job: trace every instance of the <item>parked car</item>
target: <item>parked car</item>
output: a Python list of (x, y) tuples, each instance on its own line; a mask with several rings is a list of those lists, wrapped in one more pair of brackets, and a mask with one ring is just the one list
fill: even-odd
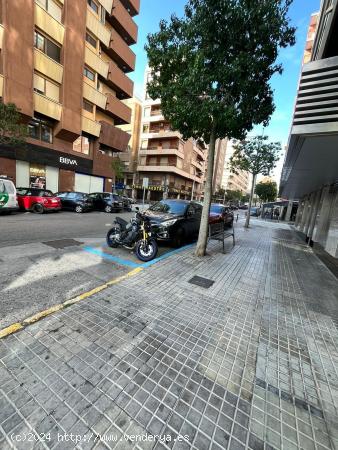
[(259, 217), (260, 215), (260, 211), (261, 211), (259, 207), (251, 207), (250, 212), (250, 216)]
[(218, 204), (212, 203), (210, 208), (209, 219), (209, 223), (215, 223), (219, 222), (224, 221), (225, 225), (229, 226), (230, 228), (233, 224), (234, 216), (229, 207), (227, 207), (221, 204)]
[(156, 240), (170, 242), (176, 247), (180, 246), (189, 239), (197, 238), (199, 232), (202, 210), (202, 206), (195, 202), (184, 200), (171, 200), (162, 200), (152, 205), (145, 213), (146, 215), (150, 217), (152, 228), (152, 232), (154, 233)]
[(121, 196), (121, 197), (123, 204), (123, 208), (128, 211), (131, 211), (131, 202), (129, 198), (125, 196)]
[(93, 201), (88, 194), (80, 192), (59, 192), (55, 195), (61, 200), (62, 210), (69, 210), (74, 211), (78, 213), (89, 211), (93, 209)]
[(121, 197), (116, 194), (114, 194), (107, 192), (102, 193), (92, 193), (88, 195), (93, 200), (93, 209), (110, 213), (114, 211), (123, 211), (123, 203)]
[(17, 196), (19, 207), (22, 210), (30, 211), (34, 213), (41, 214), (48, 211), (59, 211), (61, 208), (61, 202), (59, 198), (53, 194), (50, 190), (35, 188), (17, 188)]
[(19, 210), (17, 199), (17, 194), (16, 189), (14, 183), (10, 180), (6, 178), (0, 177), (0, 214), (9, 214), (13, 211)]
[(128, 198), (131, 204), (136, 204), (137, 202), (137, 200), (133, 198), (129, 198), (131, 197)]

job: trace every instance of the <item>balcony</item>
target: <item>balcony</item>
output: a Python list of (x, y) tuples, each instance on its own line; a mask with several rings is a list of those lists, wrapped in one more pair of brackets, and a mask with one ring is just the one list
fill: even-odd
[(109, 61), (109, 67), (107, 79), (108, 83), (107, 84), (111, 86), (116, 92), (117, 96), (121, 99), (126, 98), (131, 98), (133, 95), (133, 90), (134, 86), (133, 82), (129, 78), (113, 61)]
[(131, 109), (123, 103), (116, 97), (114, 95), (108, 94), (107, 99), (106, 109), (106, 113), (107, 113), (113, 117), (116, 125), (120, 125), (127, 124), (131, 122)]
[(338, 57), (327, 58), (327, 59), (310, 62), (304, 66), (300, 82), (296, 104), (292, 130), (291, 135), (313, 135), (321, 133), (338, 133)]
[(38, 49), (34, 48), (34, 68), (41, 73), (60, 84), (62, 83), (63, 75), (63, 66), (52, 59)]
[(64, 26), (54, 18), (46, 11), (42, 7), (35, 3), (35, 23), (38, 28), (45, 32), (48, 36), (52, 37), (55, 41), (62, 45), (63, 45), (64, 34), (65, 30)]
[(192, 165), (198, 169), (198, 170), (203, 171), (203, 167), (202, 163), (201, 163), (197, 160), (192, 160), (191, 163)]
[(182, 177), (190, 180), (194, 180), (198, 182), (200, 182), (200, 177), (198, 177), (189, 173), (184, 171), (184, 170), (177, 167), (176, 164), (162, 164), (157, 163), (153, 164), (141, 165), (139, 163), (137, 170), (139, 172), (156, 172), (169, 173), (173, 173)]
[(136, 56), (134, 52), (130, 49), (128, 45), (116, 31), (112, 29), (110, 37), (110, 41), (108, 50), (108, 54), (110, 53), (112, 58), (116, 61), (121, 69), (125, 72), (135, 71), (135, 64)]
[(158, 139), (165, 138), (180, 138), (181, 140), (181, 134), (177, 131), (170, 130), (166, 131), (166, 130), (161, 129), (159, 130), (151, 130), (147, 133), (143, 133), (142, 136), (143, 139), (150, 139), (154, 138)]
[(93, 69), (104, 78), (106, 79), (108, 74), (108, 70), (109, 66), (107, 62), (103, 61), (99, 56), (86, 45), (85, 50), (85, 63), (90, 67)]
[(121, 0), (121, 1), (124, 6), (129, 12), (131, 16), (135, 16), (135, 15), (139, 14), (140, 8), (140, 0)]
[(206, 154), (195, 144), (194, 143), (193, 149), (196, 153), (198, 157), (202, 159), (204, 162), (206, 159)]
[(99, 0), (101, 5), (102, 5), (107, 12), (110, 13), (112, 9), (113, 4), (113, 0)]
[(4, 29), (3, 25), (0, 24), (0, 50), (2, 49), (3, 41)]
[(83, 84), (83, 97), (87, 100), (96, 105), (102, 109), (105, 109), (107, 100), (107, 97), (96, 89), (87, 83), (85, 81)]
[(139, 150), (139, 154), (142, 156), (159, 156), (164, 155), (162, 156), (169, 155), (173, 155), (177, 156), (181, 158), (184, 158), (184, 153), (182, 149), (170, 148), (167, 149), (158, 147), (160, 148), (153, 149), (155, 148), (141, 149)]
[(86, 25), (88, 30), (92, 32), (105, 46), (109, 46), (110, 38), (110, 33), (109, 29), (105, 27), (105, 25), (101, 23), (95, 15), (91, 12), (89, 8), (88, 7), (87, 14), (87, 20)]
[(3, 75), (0, 75), (0, 97), (3, 97), (3, 85), (4, 79)]
[(131, 16), (127, 10), (123, 5), (120, 0), (114, 0), (113, 6), (109, 20), (113, 26), (127, 43), (129, 45), (135, 44), (137, 40), (137, 34), (138, 30), (136, 25)]
[(34, 110), (37, 112), (54, 119), (58, 121), (60, 121), (62, 109), (62, 105), (61, 104), (42, 95), (35, 92), (34, 93)]
[(91, 135), (98, 137), (100, 136), (101, 124), (98, 122), (92, 120), (84, 116), (82, 116), (82, 130)]
[(99, 143), (109, 147), (118, 152), (125, 152), (127, 148), (130, 139), (130, 135), (122, 130), (106, 122), (102, 121), (101, 124), (101, 132), (99, 138)]

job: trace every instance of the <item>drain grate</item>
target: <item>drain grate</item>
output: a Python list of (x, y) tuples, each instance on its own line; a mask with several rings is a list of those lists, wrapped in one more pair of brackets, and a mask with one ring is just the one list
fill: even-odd
[(214, 281), (209, 279), (198, 276), (195, 276), (189, 280), (189, 283), (208, 289), (209, 288), (214, 284)]
[(47, 245), (56, 249), (62, 249), (67, 247), (78, 246), (83, 244), (83, 242), (80, 242), (73, 239), (60, 239), (62, 240), (58, 240), (43, 242), (43, 244)]

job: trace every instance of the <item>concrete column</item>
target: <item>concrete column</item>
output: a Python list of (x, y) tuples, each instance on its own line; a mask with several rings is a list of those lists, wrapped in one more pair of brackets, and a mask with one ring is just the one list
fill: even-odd
[(306, 224), (309, 213), (310, 207), (310, 202), (309, 197), (305, 197), (304, 202), (303, 212), (302, 215), (299, 226), (299, 230), (302, 232), (303, 232)]
[(307, 236), (308, 236), (308, 232), (314, 209), (315, 206), (316, 192), (314, 192), (310, 194), (309, 204), (308, 213), (306, 219), (306, 220), (304, 223), (303, 233)]
[(301, 222), (302, 217), (304, 210), (304, 199), (302, 199), (299, 203), (297, 212), (296, 216), (295, 225), (296, 227), (300, 227), (299, 226)]
[(288, 222), (290, 221), (291, 217), (292, 210), (293, 204), (293, 200), (290, 200), (288, 203), (288, 204), (285, 217), (285, 221)]
[(320, 205), (317, 221), (315, 224), (315, 227), (312, 239), (315, 242), (320, 244), (324, 249), (326, 244), (327, 240), (328, 233), (330, 221), (330, 213), (332, 201), (332, 195), (330, 194), (330, 190), (329, 186), (325, 186), (322, 190), (321, 200)]
[(315, 193), (314, 198), (314, 202), (311, 216), (307, 233), (310, 242), (312, 239), (313, 233), (316, 220), (319, 208), (321, 196), (321, 190), (319, 190)]
[(325, 249), (329, 254), (335, 258), (338, 258), (338, 192), (332, 194), (332, 202), (330, 210), (329, 220), (329, 224), (327, 238)]

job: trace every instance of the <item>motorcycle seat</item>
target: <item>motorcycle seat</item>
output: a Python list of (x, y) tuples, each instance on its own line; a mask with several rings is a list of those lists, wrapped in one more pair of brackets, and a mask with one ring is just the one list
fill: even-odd
[(128, 222), (123, 219), (119, 217), (115, 217), (117, 218), (115, 219), (116, 223), (118, 223), (122, 229), (125, 229), (128, 223)]

